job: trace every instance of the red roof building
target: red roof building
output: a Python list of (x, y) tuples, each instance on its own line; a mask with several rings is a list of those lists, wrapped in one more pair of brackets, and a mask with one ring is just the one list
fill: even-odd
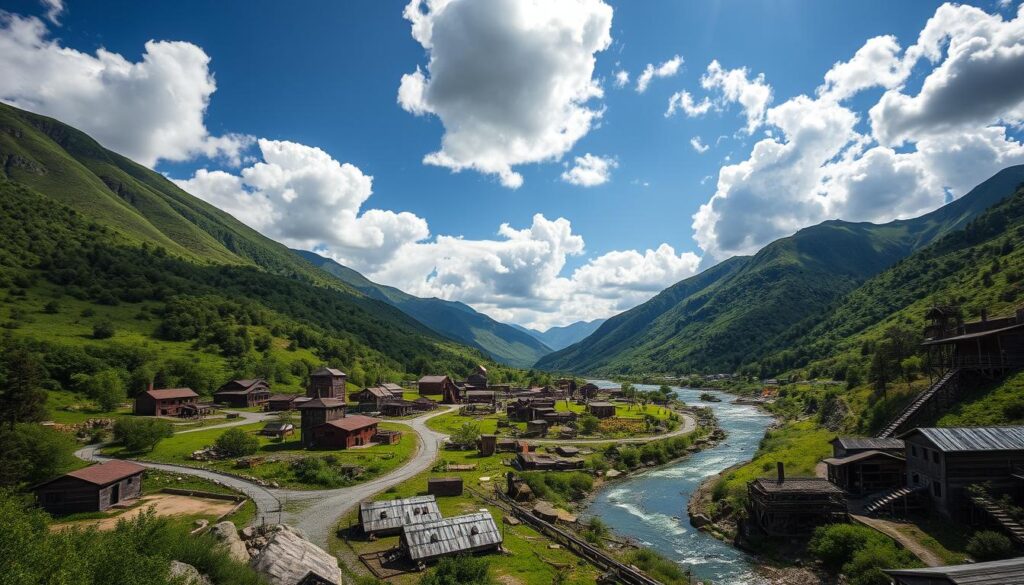
[(379, 419), (360, 415), (353, 415), (330, 420), (311, 429), (311, 444), (317, 448), (328, 449), (343, 449), (370, 444), (377, 430)]
[(145, 468), (140, 465), (125, 461), (114, 460), (73, 471), (32, 488), (41, 507), (54, 515), (63, 515), (82, 512), (92, 512), (103, 511), (121, 502), (139, 497), (142, 491), (141, 480)]
[(134, 411), (136, 415), (153, 416), (181, 416), (183, 405), (196, 405), (198, 401), (198, 394), (189, 388), (153, 389), (152, 388), (136, 396)]

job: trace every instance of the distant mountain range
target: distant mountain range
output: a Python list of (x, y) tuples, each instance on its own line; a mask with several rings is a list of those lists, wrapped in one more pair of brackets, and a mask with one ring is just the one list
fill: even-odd
[(434, 298), (421, 298), (406, 293), (396, 288), (374, 283), (358, 272), (334, 261), (309, 251), (293, 250), (295, 254), (369, 297), (388, 303), (444, 336), (484, 351), (496, 361), (516, 367), (530, 368), (543, 356), (551, 352), (552, 348), (527, 330), (499, 322), (474, 310), (466, 304)]
[(735, 257), (667, 289), (649, 301), (609, 319), (586, 339), (541, 358), (538, 368), (601, 375), (661, 372), (728, 372), (788, 349), (791, 341), (830, 313), (834, 305), (874, 276), (929, 244), (965, 228), (971, 221), (1012, 194), (1024, 180), (1024, 166), (1014, 166), (1001, 171), (960, 198), (935, 211), (913, 219), (877, 224), (833, 220), (801, 230), (792, 236), (775, 241), (751, 257)]
[(597, 330), (607, 319), (597, 319), (590, 321), (578, 321), (565, 326), (552, 327), (544, 331), (540, 331), (514, 324), (512, 326), (534, 337), (553, 350), (560, 350), (585, 338)]

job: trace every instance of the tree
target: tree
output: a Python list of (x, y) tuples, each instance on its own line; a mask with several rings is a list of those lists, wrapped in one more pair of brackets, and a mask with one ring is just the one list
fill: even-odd
[(257, 438), (239, 428), (231, 428), (226, 431), (217, 438), (215, 442), (215, 446), (219, 452), (229, 457), (240, 457), (255, 454), (259, 447), (259, 442)]
[(113, 323), (108, 320), (104, 320), (96, 323), (93, 327), (92, 337), (95, 339), (107, 339), (113, 337), (115, 333), (115, 329)]
[(590, 414), (586, 414), (581, 416), (578, 421), (580, 432), (585, 435), (590, 435), (595, 433), (600, 422), (598, 418)]
[(428, 574), (420, 581), (421, 585), (490, 585), (488, 561), (483, 558), (464, 555), (454, 557), (443, 558), (434, 570)]
[(88, 395), (96, 401), (102, 411), (112, 411), (125, 401), (126, 397), (124, 383), (116, 370), (108, 369), (89, 377), (84, 384)]
[(1004, 535), (998, 532), (992, 531), (977, 531), (969, 540), (966, 547), (967, 552), (977, 561), (988, 561), (1005, 559), (1014, 556), (1014, 547), (1008, 538)]
[(22, 348), (15, 348), (6, 350), (0, 373), (0, 420), (7, 423), (12, 431), (18, 422), (38, 422), (46, 417), (45, 403), (48, 395), (40, 387), (45, 371), (39, 356)]
[(131, 452), (151, 451), (160, 441), (173, 435), (173, 428), (168, 421), (158, 419), (126, 417), (117, 420), (114, 425), (114, 438), (122, 444), (126, 451)]
[(887, 391), (888, 385), (895, 375), (895, 365), (893, 361), (893, 354), (890, 343), (880, 343), (876, 347), (869, 369), (869, 381), (873, 383), (876, 390), (884, 396)]
[(468, 448), (475, 445), (480, 435), (479, 424), (468, 422), (462, 425), (451, 435), (451, 441), (457, 445)]
[(41, 482), (51, 478), (73, 466), (76, 460), (73, 454), (78, 445), (70, 435), (36, 424), (19, 424), (13, 429), (0, 429), (0, 445), (4, 446), (0, 451), (0, 485), (9, 486), (29, 485)]

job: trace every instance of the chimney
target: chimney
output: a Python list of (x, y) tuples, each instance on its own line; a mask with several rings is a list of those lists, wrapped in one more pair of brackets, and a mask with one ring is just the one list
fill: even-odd
[(153, 391), (154, 389), (154, 384), (152, 380), (148, 382), (147, 391)]
[(785, 479), (784, 462), (777, 462), (777, 480), (779, 484), (784, 483)]
[(987, 321), (988, 313), (987, 314), (987, 309), (983, 308), (982, 310), (981, 308), (981, 321), (983, 322)]

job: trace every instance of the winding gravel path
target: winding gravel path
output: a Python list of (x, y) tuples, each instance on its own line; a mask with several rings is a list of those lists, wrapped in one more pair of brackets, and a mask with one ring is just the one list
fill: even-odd
[[(314, 491), (266, 488), (240, 478), (216, 472), (184, 466), (140, 461), (135, 462), (148, 468), (209, 479), (244, 493), (253, 500), (257, 508), (257, 520), (265, 517), (268, 522), (288, 524), (298, 529), (313, 542), (326, 549), (330, 535), (340, 518), (360, 502), (392, 486), (405, 481), (429, 469), (436, 459), (442, 443), (447, 436), (426, 426), (425, 420), (455, 411), (459, 406), (453, 405), (416, 418), (402, 421), (387, 421), (408, 426), (418, 437), (417, 449), (408, 462), (386, 474), (375, 479), (358, 485), (328, 490)], [(261, 420), (262, 413), (242, 413), (242, 420), (179, 432), (183, 433), (242, 425)], [(106, 461), (112, 459), (97, 454), (102, 445), (89, 445), (75, 452), (76, 456), (86, 461)]]

